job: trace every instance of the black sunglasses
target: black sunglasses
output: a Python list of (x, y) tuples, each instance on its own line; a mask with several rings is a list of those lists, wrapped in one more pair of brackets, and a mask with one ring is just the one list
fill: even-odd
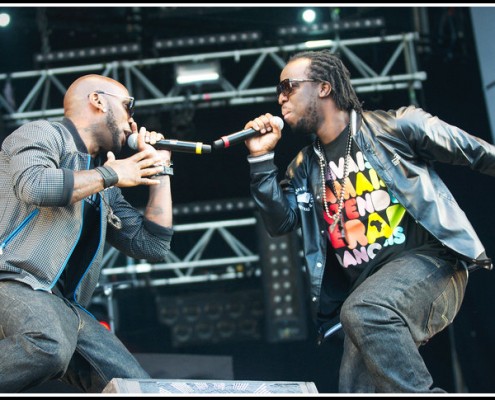
[(94, 92), (100, 94), (109, 95), (115, 97), (128, 99), (128, 102), (123, 104), (125, 105), (129, 117), (132, 117), (134, 113), (135, 100), (134, 97), (128, 96), (119, 95), (103, 91), (104, 90), (97, 90)]
[(288, 79), (290, 78), (282, 80), (276, 87), (277, 96), (280, 96), (280, 94), (287, 96), (292, 92), (294, 87), (298, 87), (298, 83), (303, 82), (315, 82), (318, 80), (312, 79)]

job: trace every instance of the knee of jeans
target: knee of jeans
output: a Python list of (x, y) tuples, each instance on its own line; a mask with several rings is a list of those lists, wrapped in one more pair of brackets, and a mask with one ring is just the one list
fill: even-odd
[(341, 309), (340, 318), (342, 325), (345, 331), (346, 326), (355, 331), (356, 331), (356, 328), (367, 326), (367, 325), (376, 323), (381, 319), (386, 319), (390, 318), (389, 309), (385, 306), (376, 301), (366, 300), (358, 296), (350, 296), (344, 303)]
[(25, 340), (30, 343), (30, 355), (34, 361), (32, 366), (38, 366), (44, 370), (45, 375), (55, 377), (60, 377), (66, 372), (73, 353), (68, 344), (59, 341), (44, 334), (34, 332), (36, 333), (28, 333), (23, 335)]
[(365, 311), (364, 310), (363, 303), (354, 301), (352, 298), (349, 298), (343, 303), (340, 314), (340, 319), (344, 330), (346, 330), (346, 327), (354, 328), (360, 325), (363, 321)]

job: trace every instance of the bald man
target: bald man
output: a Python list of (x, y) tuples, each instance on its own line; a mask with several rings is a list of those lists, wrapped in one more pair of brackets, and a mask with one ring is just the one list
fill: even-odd
[[(129, 257), (155, 262), (163, 261), (170, 248), (172, 234), (171, 151), (157, 150), (151, 145), (164, 138), (162, 134), (138, 126), (132, 117), (134, 101), (123, 84), (107, 77), (87, 74), (71, 84), (64, 98), (64, 118), (60, 123), (41, 120), (26, 123), (14, 131), (4, 140), (0, 154), (0, 295), (0, 393), (22, 392), (49, 380), (60, 379), (86, 392), (101, 392), (112, 378), (151, 378), (116, 336), (100, 324), (86, 309), (99, 279), (105, 241)], [(149, 198), (144, 214), (129, 204), (123, 196), (120, 188), (149, 185)], [(116, 159), (131, 133), (138, 133), (138, 150), (128, 158)]]

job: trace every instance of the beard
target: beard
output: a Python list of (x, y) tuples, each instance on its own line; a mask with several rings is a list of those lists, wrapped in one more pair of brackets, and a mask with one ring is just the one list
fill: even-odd
[(112, 140), (111, 151), (115, 154), (119, 154), (122, 150), (122, 145), (120, 140), (120, 136), (121, 130), (117, 125), (116, 121), (115, 116), (112, 109), (109, 109), (106, 118), (106, 122), (108, 129), (111, 134)]
[(311, 101), (308, 105), (307, 110), (304, 116), (298, 120), (296, 124), (292, 128), (295, 133), (300, 134), (306, 135), (308, 136), (313, 134), (317, 131), (318, 125), (318, 116), (317, 109), (315, 101)]

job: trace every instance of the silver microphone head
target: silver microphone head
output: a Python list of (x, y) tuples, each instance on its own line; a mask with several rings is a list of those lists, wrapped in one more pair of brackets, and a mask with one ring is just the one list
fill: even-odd
[(284, 122), (282, 118), (278, 116), (274, 116), (273, 119), (274, 119), (276, 124), (279, 128), (281, 130), (282, 130), (284, 126)]
[(130, 148), (134, 150), (137, 150), (138, 144), (137, 146), (138, 134), (136, 133), (134, 133), (130, 135), (127, 140), (127, 143)]

